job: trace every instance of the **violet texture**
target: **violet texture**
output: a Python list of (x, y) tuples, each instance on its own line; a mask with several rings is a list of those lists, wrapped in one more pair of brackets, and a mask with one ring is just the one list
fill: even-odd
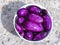
[(50, 31), (52, 26), (52, 22), (47, 10), (45, 9), (41, 9), (40, 7), (33, 5), (29, 6), (25, 8), (22, 8), (17, 11), (17, 17), (19, 18), (16, 18), (15, 26), (19, 34), (25, 39), (31, 41), (38, 41), (43, 39), (48, 35)]

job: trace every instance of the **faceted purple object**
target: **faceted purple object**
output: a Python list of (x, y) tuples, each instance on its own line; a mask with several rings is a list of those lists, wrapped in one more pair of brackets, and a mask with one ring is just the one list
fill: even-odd
[(21, 8), (23, 9), (19, 9), (17, 12), (18, 17), (24, 16), (28, 15), (28, 10), (25, 8)]
[(43, 31), (43, 25), (42, 27), (40, 23), (40, 28), (39, 25), (33, 22), (30, 21), (26, 23), (25, 27), (26, 29), (31, 31), (38, 32)]
[(37, 23), (42, 23), (43, 22), (43, 18), (36, 14), (33, 14), (33, 13), (29, 15), (29, 20), (33, 21)]
[(24, 18), (22, 17), (19, 18), (18, 16), (17, 21), (19, 24), (20, 24), (24, 22)]
[(30, 12), (34, 13), (39, 14), (41, 10), (38, 6), (32, 5), (33, 6), (29, 6), (28, 9)]
[(50, 30), (52, 26), (52, 24), (51, 19), (49, 15), (45, 15), (44, 17), (43, 15), (44, 24), (44, 28), (45, 26), (46, 30)]
[(33, 33), (31, 32), (27, 32), (25, 38), (28, 40), (32, 40), (33, 36)]
[(41, 40), (47, 36), (47, 33), (43, 32), (45, 33), (40, 33), (35, 36), (33, 40), (36, 41)]
[(23, 32), (23, 30), (21, 26), (16, 23), (15, 26), (18, 32), (21, 33)]

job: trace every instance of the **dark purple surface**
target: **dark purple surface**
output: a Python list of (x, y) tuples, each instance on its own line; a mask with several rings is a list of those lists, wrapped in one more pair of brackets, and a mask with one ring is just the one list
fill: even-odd
[(20, 33), (24, 32), (23, 31), (22, 27), (18, 24), (16, 22), (15, 26), (18, 32)]
[(24, 33), (23, 31), (20, 35), (21, 35), (23, 38), (25, 34)]
[(40, 16), (36, 14), (33, 13), (29, 15), (29, 20), (30, 20), (37, 23), (42, 23), (43, 22), (43, 18)]
[(50, 30), (52, 26), (52, 24), (51, 19), (49, 15), (45, 15), (44, 17), (43, 15), (44, 24), (44, 28), (45, 26), (46, 30)]
[(33, 22), (30, 21), (26, 23), (25, 28), (28, 30), (36, 32), (40, 32), (44, 30), (42, 25), (41, 24), (39, 25)]
[(28, 33), (27, 31), (25, 38), (28, 40), (32, 40), (33, 36), (33, 33), (29, 31)]
[(17, 22), (20, 24), (24, 22), (24, 18), (22, 17), (18, 18), (20, 17), (17, 17)]
[(37, 34), (33, 40), (36, 41), (42, 40), (44, 38), (46, 38), (44, 37), (48, 34), (44, 32), (42, 33)]
[(34, 5), (32, 5), (25, 8), (22, 8), (17, 11), (17, 17), (19, 17), (15, 19), (18, 20), (14, 23), (17, 23), (15, 25), (17, 26), (15, 26), (20, 35), (27, 40), (34, 41), (38, 41), (44, 39), (49, 33), (51, 29), (52, 25), (51, 19), (46, 9), (42, 9)]
[(21, 8), (23, 9), (19, 9), (17, 12), (18, 17), (24, 16), (28, 15), (28, 10), (25, 8)]
[(31, 13), (34, 13), (39, 14), (41, 10), (38, 6), (32, 5), (33, 6), (29, 6), (28, 9)]
[(41, 16), (47, 15), (48, 13), (46, 9), (42, 9), (40, 13)]

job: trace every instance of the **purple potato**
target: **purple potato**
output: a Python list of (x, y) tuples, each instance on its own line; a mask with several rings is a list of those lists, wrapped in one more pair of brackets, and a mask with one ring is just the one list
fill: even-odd
[(29, 20), (33, 21), (37, 23), (42, 23), (43, 22), (43, 18), (37, 15), (32, 13), (31, 15), (30, 13)]
[(28, 7), (28, 10), (32, 13), (39, 14), (41, 10), (38, 6), (32, 5)]
[(15, 26), (18, 32), (21, 33), (23, 32), (23, 30), (21, 26), (16, 23)]
[(33, 40), (36, 41), (41, 40), (47, 36), (47, 33), (45, 32), (41, 33), (40, 33), (35, 36)]
[(38, 32), (43, 31), (43, 25), (42, 27), (40, 23), (40, 26), (37, 24), (33, 22), (30, 21), (25, 24), (25, 28), (30, 31)]
[(28, 40), (32, 40), (33, 36), (33, 33), (29, 31), (29, 32), (26, 33), (25, 38)]
[(19, 17), (23, 16), (23, 17), (27, 15), (28, 15), (29, 12), (28, 11), (26, 8), (21, 8), (23, 9), (19, 9), (17, 12), (17, 16)]
[(17, 24), (18, 23), (20, 24), (24, 22), (24, 18), (23, 17), (19, 18), (18, 16), (17, 20)]
[(46, 30), (50, 30), (52, 26), (52, 22), (50, 16), (49, 15), (45, 15), (44, 17), (43, 15), (44, 25), (44, 26)]

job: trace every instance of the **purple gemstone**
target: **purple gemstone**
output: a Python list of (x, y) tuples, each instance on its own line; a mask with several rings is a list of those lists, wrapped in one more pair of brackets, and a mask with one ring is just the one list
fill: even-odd
[(28, 40), (32, 40), (33, 36), (33, 33), (29, 31), (29, 32), (26, 33), (25, 38)]
[(21, 26), (16, 23), (15, 26), (18, 32), (21, 33), (23, 32), (23, 30)]
[(44, 28), (45, 26), (46, 30), (50, 30), (52, 26), (52, 24), (51, 19), (49, 15), (45, 15), (44, 17), (43, 15), (44, 24)]
[(34, 13), (39, 14), (41, 10), (38, 6), (32, 5), (33, 6), (29, 6), (28, 9), (30, 12)]
[(20, 17), (17, 18), (17, 23), (21, 24), (22, 23), (24, 22), (24, 18), (22, 17), (18, 18)]
[(40, 33), (35, 36), (33, 40), (36, 41), (41, 40), (47, 36), (47, 33), (45, 31), (44, 33)]
[(37, 15), (32, 13), (31, 15), (30, 13), (29, 20), (33, 21), (37, 23), (42, 23), (43, 22), (43, 18)]
[(26, 23), (25, 27), (26, 29), (31, 31), (38, 32), (43, 31), (43, 27), (40, 23), (40, 26), (37, 24), (33, 22), (30, 21)]
[(25, 8), (21, 8), (23, 9), (19, 9), (17, 12), (18, 17), (24, 16), (28, 15), (28, 10)]

